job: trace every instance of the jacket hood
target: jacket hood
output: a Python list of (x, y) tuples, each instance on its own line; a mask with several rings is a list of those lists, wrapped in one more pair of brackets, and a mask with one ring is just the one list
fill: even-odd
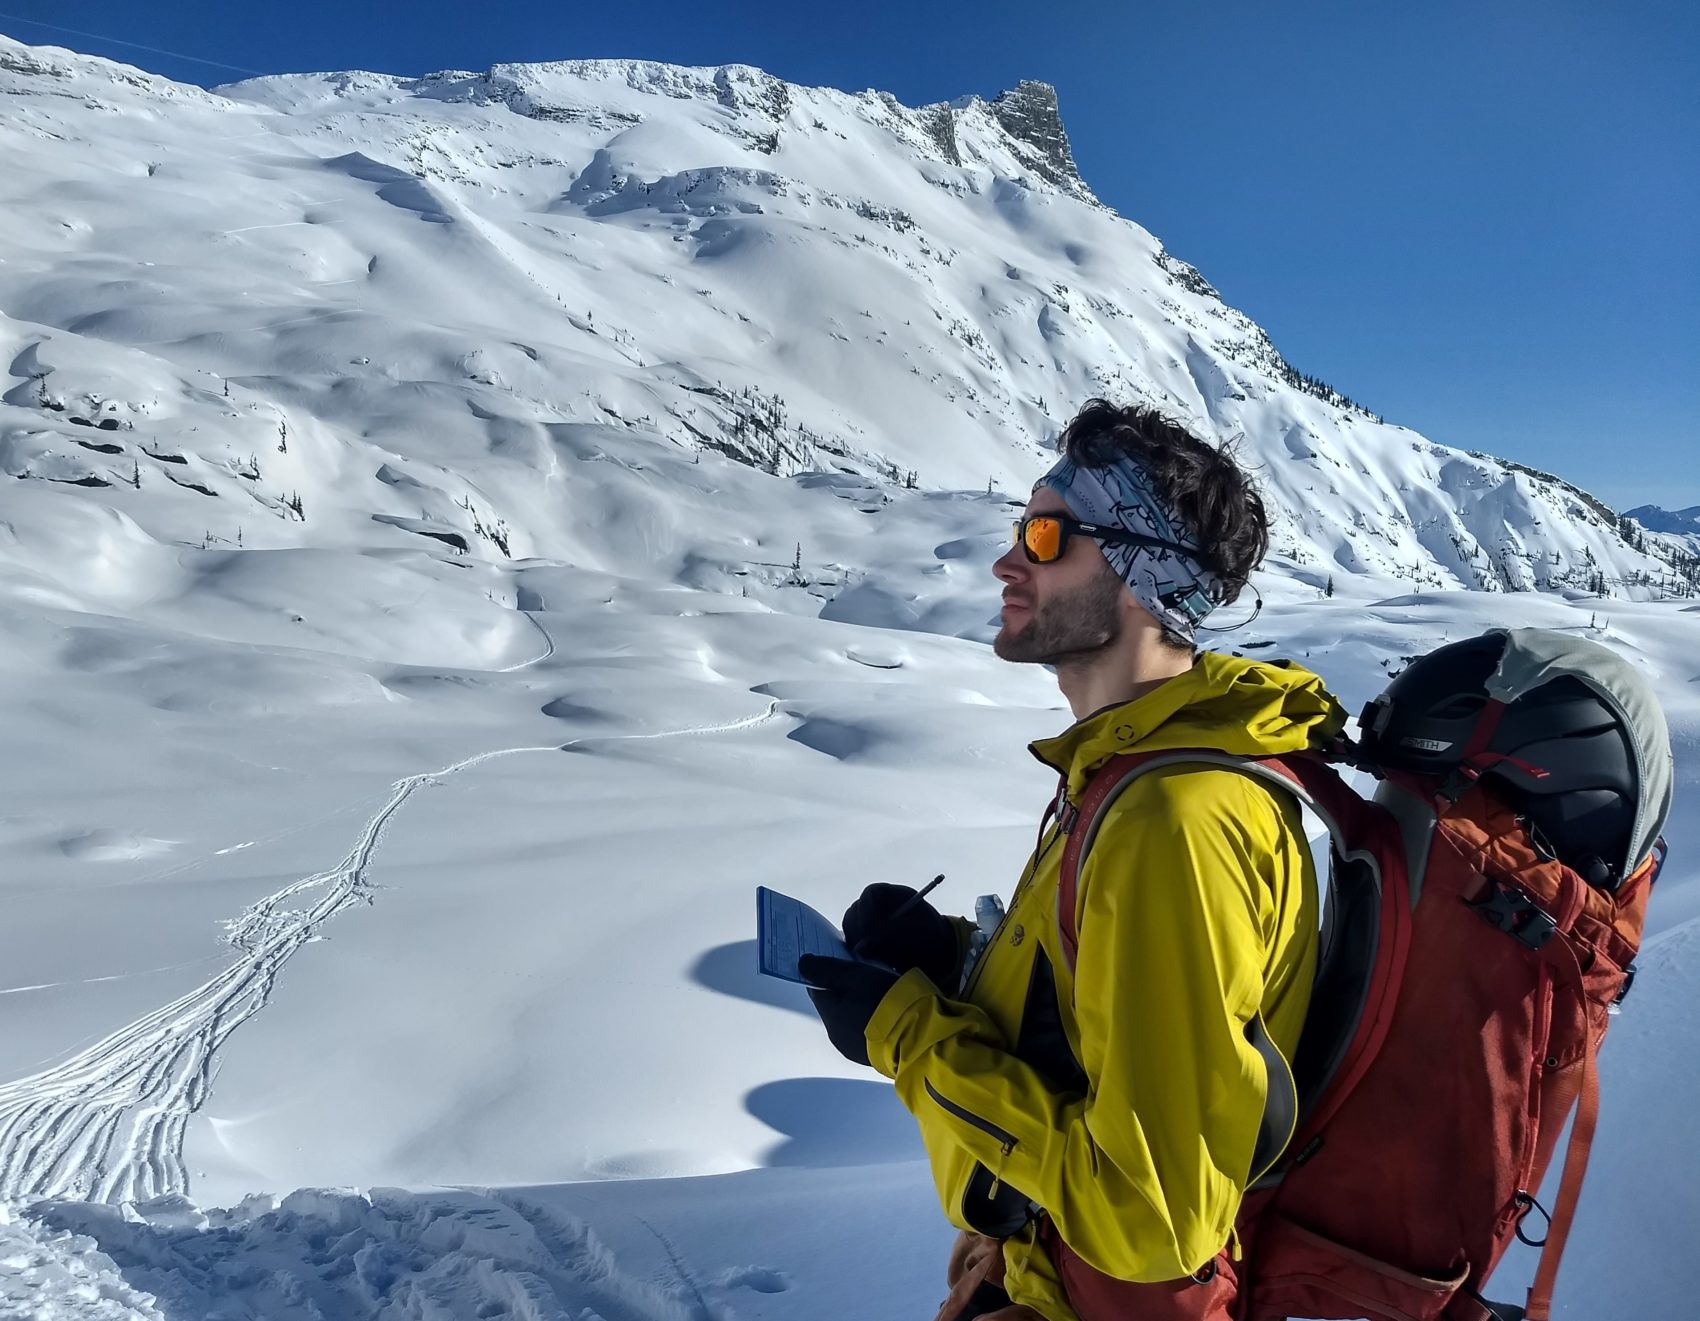
[(1235, 755), (1265, 757), (1303, 750), (1326, 742), (1344, 730), (1348, 715), (1315, 674), (1288, 661), (1263, 662), (1206, 652), (1186, 671), (1136, 699), (1090, 714), (1059, 736), (1031, 744), (1034, 756), (1067, 778), (1067, 797), (1077, 802), (1092, 772), (1117, 754), (1204, 747)]

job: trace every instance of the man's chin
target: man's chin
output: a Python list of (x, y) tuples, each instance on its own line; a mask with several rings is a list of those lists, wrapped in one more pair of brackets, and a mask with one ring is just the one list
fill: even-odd
[(992, 646), (995, 655), (1005, 661), (1015, 663), (1032, 663), (1046, 659), (1035, 654), (1026, 635), (1030, 628), (1014, 629), (1005, 624), (995, 636)]
[(1007, 662), (1037, 664), (1054, 667), (1060, 665), (1094, 660), (1112, 644), (1113, 637), (1097, 637), (1072, 643), (1055, 637), (1034, 637), (1031, 626), (1017, 632), (1005, 626), (995, 637), (992, 645), (995, 656)]

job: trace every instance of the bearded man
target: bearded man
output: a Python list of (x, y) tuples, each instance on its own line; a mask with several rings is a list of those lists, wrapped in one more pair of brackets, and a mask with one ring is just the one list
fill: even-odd
[(946, 1217), (962, 1231), (948, 1269), (951, 1292), (937, 1321), (1169, 1321), (1229, 1318), (1235, 1295), (1233, 1228), (1244, 1190), (1290, 1138), (1297, 1103), (1289, 1067), (1309, 1001), (1318, 948), (1317, 876), (1294, 798), (1228, 766), (1176, 760), (1139, 775), (1095, 818), (1090, 850), (1079, 864), (1072, 923), (1058, 922), (1060, 859), (1092, 773), (1118, 754), (1200, 750), (1258, 759), (1316, 746), (1340, 732), (1346, 715), (1313, 673), (1197, 650), (1197, 626), (1242, 592), (1269, 546), (1265, 505), (1234, 458), (1151, 410), (1091, 400), (1062, 433), (1060, 461), (1037, 483), (1010, 548), (992, 567), (1005, 589), (995, 653), (1009, 662), (1051, 665), (1076, 722), (1030, 750), (1060, 776), (1059, 792), (996, 932), (976, 951), (970, 922), (946, 917), (901, 885), (871, 884), (844, 915), (846, 942), (887, 967), (811, 956), (800, 967), (830, 1038), (843, 1054), (888, 1076), (918, 1123)]

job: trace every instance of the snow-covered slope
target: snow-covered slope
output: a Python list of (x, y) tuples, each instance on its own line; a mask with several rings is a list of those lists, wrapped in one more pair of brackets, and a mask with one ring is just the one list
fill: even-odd
[[(1667, 561), (1624, 543), (1615, 516), (1561, 482), (1391, 428), (1286, 368), (1261, 332), (1079, 180), (1048, 88), (936, 108), (785, 85), (752, 70), (583, 62), (404, 80), (360, 73), (267, 79), (208, 94), (101, 61), (0, 42), (0, 548), (0, 900), (0, 1316), (405, 1316), (875, 1318), (934, 1306), (945, 1239), (911, 1128), (886, 1087), (831, 1052), (801, 997), (753, 973), (750, 889), (767, 881), (835, 913), (870, 878), (949, 876), (947, 907), (1008, 886), (1049, 786), (1019, 745), (1068, 721), (1050, 679), (989, 655), (996, 589), (986, 570), (1059, 422), (1090, 392), (1155, 400), (1255, 461), (1283, 521), (1259, 622), (1223, 644), (1316, 664), (1355, 708), (1409, 655), (1499, 621), (1588, 630), (1640, 658), (1676, 728), (1680, 805), (1700, 777), (1699, 613)], [(1676, 1152), (1700, 1141), (1667, 1060), (1700, 1056), (1680, 999), (1700, 897), (1683, 817), (1653, 919), (1663, 961), (1639, 994), (1660, 1034), (1615, 1033), (1607, 1083), (1666, 1111), (1623, 1129), (1637, 1185), (1607, 1173), (1571, 1273), (1616, 1259), (1636, 1196), (1655, 1196), (1667, 1218), (1636, 1241), (1670, 1253), (1700, 1216)], [(1670, 1302), (1652, 1274), (1567, 1294), (1570, 1317)], [(285, 1196), (302, 1187), (496, 1188), (491, 1192)], [(1499, 589), (1562, 582), (1619, 599)]]

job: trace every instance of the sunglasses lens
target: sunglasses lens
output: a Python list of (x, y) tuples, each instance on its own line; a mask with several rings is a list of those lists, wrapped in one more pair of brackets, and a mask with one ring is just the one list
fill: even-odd
[(1035, 517), (1025, 520), (1023, 526), (1023, 540), (1026, 551), (1039, 562), (1051, 562), (1061, 554), (1063, 531), (1063, 526), (1059, 519), (1044, 517)]

